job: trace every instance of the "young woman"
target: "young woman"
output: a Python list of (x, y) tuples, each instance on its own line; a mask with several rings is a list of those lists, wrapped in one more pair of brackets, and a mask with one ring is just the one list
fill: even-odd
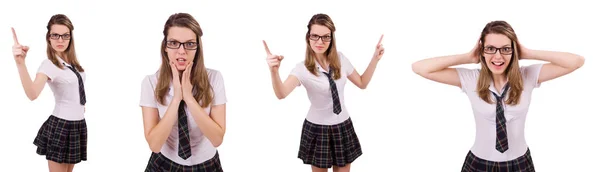
[(54, 94), (55, 100), (55, 106), (53, 112), (40, 128), (36, 137), (33, 143), (37, 146), (37, 154), (45, 156), (48, 161), (49, 171), (71, 172), (76, 164), (87, 159), (87, 129), (84, 117), (86, 98), (84, 88), (84, 84), (86, 77), (84, 70), (79, 63), (76, 56), (73, 35), (74, 26), (68, 17), (62, 14), (58, 14), (51, 17), (47, 25), (46, 41), (47, 43), (47, 59), (42, 62), (37, 71), (35, 79), (32, 81), (26, 66), (25, 60), (29, 47), (21, 45), (18, 41), (17, 36), (14, 29), (12, 29), (14, 41), (13, 50), (13, 55), (16, 62), (23, 88), (28, 98), (32, 101), (38, 97), (47, 83)]
[[(572, 72), (582, 66), (585, 58), (574, 54), (562, 52), (557, 52), (527, 49), (520, 44), (512, 27), (506, 21), (492, 21), (485, 26), (476, 45), (469, 53), (426, 59), (413, 63), (413, 71), (425, 78), (442, 83), (459, 87), (465, 92), (471, 103), (476, 121), (476, 137), (475, 142), (466, 157), (462, 170), (464, 172), (504, 171), (519, 172), (534, 172), (534, 167), (528, 146), (524, 137), (524, 127), (533, 89), (539, 87), (541, 83), (554, 79)], [(546, 61), (550, 63), (519, 66), (519, 59), (529, 59)], [(471, 63), (481, 63), (481, 69), (451, 68), (452, 66)]]
[(225, 132), (225, 122), (226, 100), (224, 83), (221, 73), (217, 70), (205, 68), (201, 39), (202, 31), (197, 21), (190, 15), (186, 13), (177, 13), (170, 16), (164, 26), (163, 33), (164, 37), (161, 43), (162, 64), (160, 68), (155, 74), (149, 75), (142, 80), (140, 105), (142, 108), (145, 138), (152, 152), (151, 156), (145, 171), (150, 172), (177, 171), (187, 171), (218, 172), (223, 171), (220, 162), (219, 155), (216, 148), (222, 143)]
[(371, 80), (377, 64), (382, 56), (384, 50), (380, 39), (370, 64), (362, 76), (354, 68), (350, 62), (342, 53), (337, 51), (335, 39), (335, 25), (329, 16), (325, 14), (315, 14), (308, 23), (308, 30), (306, 34), (306, 54), (304, 62), (298, 63), (286, 80), (282, 83), (278, 70), (283, 56), (271, 54), (267, 44), (263, 41), (267, 54), (267, 62), (270, 68), (273, 87), (276, 97), (282, 99), (289, 95), (296, 87), (303, 85), (306, 89), (311, 105), (303, 126), (298, 158), (303, 160), (303, 164), (311, 164), (313, 171), (325, 171), (333, 166), (333, 171), (350, 171), (350, 164), (362, 154), (361, 146), (348, 113), (344, 104), (344, 87), (348, 79), (361, 89), (365, 89)]

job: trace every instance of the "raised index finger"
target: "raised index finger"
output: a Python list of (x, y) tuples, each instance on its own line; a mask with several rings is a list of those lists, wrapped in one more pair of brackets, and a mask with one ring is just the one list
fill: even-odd
[(262, 42), (263, 42), (264, 47), (267, 54), (267, 55), (271, 55), (271, 53), (266, 42), (266, 41), (263, 40)]
[(383, 34), (382, 34), (379, 40), (377, 45), (380, 45), (384, 36)]
[(18, 45), (19, 44), (16, 33), (14, 29), (14, 28), (11, 27), (12, 32), (13, 36), (13, 38), (15, 45)]

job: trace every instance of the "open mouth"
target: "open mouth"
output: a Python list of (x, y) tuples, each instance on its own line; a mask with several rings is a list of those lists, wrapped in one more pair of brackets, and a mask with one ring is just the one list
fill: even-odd
[(490, 63), (496, 66), (501, 66), (505, 64), (505, 62), (493, 62), (495, 61), (492, 62)]
[(176, 58), (176, 60), (177, 64), (182, 66), (186, 64), (187, 59), (185, 58)]

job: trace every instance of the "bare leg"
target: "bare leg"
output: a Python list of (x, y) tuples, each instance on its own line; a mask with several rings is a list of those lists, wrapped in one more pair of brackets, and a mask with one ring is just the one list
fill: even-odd
[(49, 172), (67, 172), (68, 168), (69, 167), (65, 164), (58, 163), (53, 161), (48, 160), (48, 162)]
[(350, 165), (352, 164), (347, 164), (343, 167), (333, 166), (333, 172), (350, 172)]
[(68, 164), (67, 167), (67, 172), (72, 172), (74, 168), (74, 165), (76, 164)]
[(326, 168), (319, 168), (315, 166), (311, 166), (312, 168), (312, 172), (327, 172), (328, 169)]

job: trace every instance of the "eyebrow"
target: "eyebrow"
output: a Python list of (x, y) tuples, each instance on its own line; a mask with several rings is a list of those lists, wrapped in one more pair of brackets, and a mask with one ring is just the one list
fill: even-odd
[(315, 33), (311, 33), (311, 35), (325, 36), (331, 36), (331, 33), (323, 34), (325, 35), (320, 35)]
[(175, 41), (182, 42), (182, 43), (185, 42), (194, 42), (197, 40), (193, 39), (190, 39), (186, 41), (182, 41), (184, 42), (178, 40), (173, 38), (170, 38), (166, 41)]
[[(50, 33), (53, 34), (58, 34), (60, 33), (52, 32)], [(66, 34), (70, 34), (70, 32), (65, 32), (67, 33), (63, 33), (63, 35)]]
[[(506, 44), (501, 46), (499, 47), (507, 47), (512, 46), (510, 44)], [(491, 45), (487, 45), (484, 47), (496, 47), (492, 45)]]

